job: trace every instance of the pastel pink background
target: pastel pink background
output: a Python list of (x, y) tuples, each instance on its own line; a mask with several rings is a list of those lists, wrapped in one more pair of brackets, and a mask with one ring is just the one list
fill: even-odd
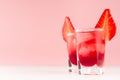
[(76, 28), (85, 27), (94, 27), (96, 24), (101, 15), (104, 10), (104, 9), (109, 8), (111, 11), (111, 13), (117, 26), (117, 32), (115, 37), (109, 42), (108, 43), (107, 41), (105, 62), (106, 66), (112, 66), (117, 65), (115, 66), (120, 66), (120, 30), (120, 9), (120, 1), (118, 0), (0, 0), (0, 65), (45, 65), (49, 66), (54, 65), (67, 65), (67, 53), (66, 44), (63, 40), (61, 30), (62, 32), (62, 27), (64, 20), (65, 16), (69, 16), (70, 17), (73, 24)]

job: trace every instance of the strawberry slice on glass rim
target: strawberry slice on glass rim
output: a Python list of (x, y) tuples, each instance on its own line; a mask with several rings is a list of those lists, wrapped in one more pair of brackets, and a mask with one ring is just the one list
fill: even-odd
[(75, 37), (73, 34), (72, 36), (68, 38), (69, 33), (70, 35), (75, 33), (75, 29), (69, 17), (67, 16), (66, 15), (65, 19), (62, 29), (62, 35), (63, 39), (67, 44), (68, 42), (67, 46), (68, 50), (69, 59), (72, 64), (77, 65), (77, 59), (76, 46)]
[(62, 30), (62, 36), (64, 41), (67, 41), (67, 35), (70, 33), (74, 33), (75, 31), (75, 29), (69, 17), (67, 16), (66, 15), (65, 19)]
[(116, 26), (114, 21), (110, 12), (110, 9), (105, 9), (100, 18), (98, 22), (95, 27), (96, 28), (102, 28), (104, 30), (105, 36), (105, 40), (108, 40), (109, 41), (115, 36), (116, 32)]

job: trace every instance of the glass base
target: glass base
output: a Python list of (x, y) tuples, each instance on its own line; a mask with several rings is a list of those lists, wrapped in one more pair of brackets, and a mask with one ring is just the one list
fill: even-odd
[(96, 66), (88, 67), (81, 66), (81, 74), (86, 75), (100, 75), (104, 74), (104, 72), (103, 68), (99, 67), (95, 65)]
[(68, 71), (71, 73), (77, 73), (78, 71), (77, 65), (73, 65), (70, 61), (69, 59), (68, 62), (68, 67), (69, 65)]

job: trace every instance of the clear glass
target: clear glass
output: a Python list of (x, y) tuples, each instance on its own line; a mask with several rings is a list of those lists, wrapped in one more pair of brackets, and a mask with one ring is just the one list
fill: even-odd
[(79, 73), (89, 75), (94, 74), (98, 75), (96, 74), (103, 74), (104, 72), (103, 67), (104, 63), (105, 47), (105, 42), (104, 31), (101, 29), (84, 29), (82, 30), (76, 30), (75, 36), (76, 42), (76, 43), (77, 59), (79, 71)]
[(75, 33), (69, 33), (67, 36), (67, 44), (68, 56), (68, 60), (69, 72), (77, 72), (78, 71), (77, 68), (77, 52), (76, 48), (77, 50), (76, 38)]

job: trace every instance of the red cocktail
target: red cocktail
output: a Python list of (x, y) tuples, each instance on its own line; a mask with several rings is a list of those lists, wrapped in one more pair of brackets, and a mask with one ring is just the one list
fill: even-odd
[(78, 59), (80, 63), (79, 63), (81, 67), (81, 73), (84, 74), (99, 74), (103, 73), (102, 69), (104, 61), (105, 45), (105, 38), (104, 33), (102, 29), (99, 29), (95, 28), (97, 29), (93, 29), (77, 30), (76, 33), (77, 51)]
[(76, 51), (77, 48), (76, 37), (75, 33), (71, 33), (67, 35), (67, 43), (68, 57), (68, 62), (70, 70), (69, 69), (70, 73), (74, 68), (74, 71), (77, 71), (77, 49)]
[[(104, 62), (105, 48), (105, 41), (109, 41), (115, 36), (116, 32), (116, 26), (114, 21), (110, 13), (110, 11), (109, 9), (105, 9), (98, 22), (95, 27), (96, 28), (91, 29), (77, 30), (76, 30), (72, 24), (72, 23), (69, 17), (67, 16), (66, 15), (62, 30), (62, 36), (64, 41), (67, 42), (68, 56), (69, 66), (70, 68), (73, 66), (77, 67), (80, 73), (87, 74), (102, 74), (103, 72), (102, 70)], [(71, 68), (70, 70), (70, 71), (72, 70)]]

